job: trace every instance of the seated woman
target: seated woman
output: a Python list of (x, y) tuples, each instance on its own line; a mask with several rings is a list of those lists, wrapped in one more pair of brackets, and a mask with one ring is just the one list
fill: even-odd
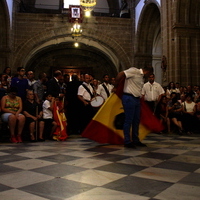
[(196, 106), (195, 106), (196, 104), (192, 101), (192, 97), (190, 93), (189, 93), (185, 95), (186, 99), (182, 104), (183, 115), (182, 119), (182, 123), (184, 128), (188, 135), (192, 134), (192, 131), (193, 133), (195, 127), (195, 123), (196, 119), (195, 118)]
[[(3, 122), (9, 123), (8, 124), (11, 136), (10, 141), (13, 143), (21, 143), (22, 141), (21, 136), (23, 129), (25, 121), (25, 117), (22, 113), (21, 115), (22, 109), (22, 101), (20, 97), (16, 96), (17, 92), (17, 88), (15, 87), (11, 87), (9, 90), (8, 95), (3, 96), (1, 100), (1, 110), (3, 113), (1, 117)], [(17, 135), (15, 135), (15, 131), (17, 131)], [(17, 130), (15, 130), (16, 128), (17, 126)]]
[[(26, 97), (26, 101), (24, 103), (23, 108), (23, 112), (26, 117), (26, 124), (27, 122), (29, 126), (30, 136), (30, 141), (32, 142), (36, 142), (37, 134), (37, 127), (39, 131), (39, 138), (42, 138), (43, 134), (44, 126), (44, 122), (42, 119), (42, 115), (43, 115), (42, 111), (42, 107), (34, 100), (35, 98), (34, 94), (32, 90), (28, 90), (27, 93)], [(36, 134), (33, 133), (36, 131)], [(36, 126), (37, 124), (38, 126), (38, 127)], [(35, 137), (36, 135), (36, 139)]]
[(183, 129), (181, 119), (182, 121), (182, 108), (181, 104), (178, 100), (177, 98), (177, 94), (174, 92), (172, 92), (170, 96), (171, 100), (168, 103), (167, 107), (167, 111), (166, 116), (168, 116), (168, 117), (178, 129), (180, 135), (182, 135)]
[(178, 88), (177, 90), (175, 83), (174, 82), (170, 82), (168, 85), (168, 87), (166, 91), (166, 95), (169, 100), (172, 93), (176, 93), (180, 94), (180, 92)]

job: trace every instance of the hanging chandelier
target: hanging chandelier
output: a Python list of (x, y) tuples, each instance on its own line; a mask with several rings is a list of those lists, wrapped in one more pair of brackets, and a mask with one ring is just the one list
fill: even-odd
[(96, 4), (96, 0), (80, 0), (80, 5), (82, 6), (83, 10), (87, 12), (88, 11), (92, 11), (94, 7)]
[(72, 28), (71, 27), (71, 31), (72, 37), (77, 37), (81, 36), (82, 32), (81, 25), (77, 22), (79, 21), (75, 21), (75, 22)]

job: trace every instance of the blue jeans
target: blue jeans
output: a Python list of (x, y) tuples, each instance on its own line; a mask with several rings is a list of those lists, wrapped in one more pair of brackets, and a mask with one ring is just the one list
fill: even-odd
[[(139, 142), (138, 134), (139, 134), (140, 113), (140, 98), (135, 97), (130, 95), (123, 94), (122, 98), (122, 102), (125, 114), (125, 119), (123, 128), (124, 134), (124, 143), (127, 144), (131, 142), (135, 143)], [(132, 138), (130, 134), (131, 128), (131, 126), (132, 128)]]

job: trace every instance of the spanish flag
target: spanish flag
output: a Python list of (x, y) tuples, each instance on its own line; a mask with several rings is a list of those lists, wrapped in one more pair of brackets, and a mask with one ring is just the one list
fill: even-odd
[(56, 123), (57, 123), (57, 127), (54, 133), (53, 134), (53, 140), (60, 141), (65, 141), (67, 138), (68, 137), (67, 132), (66, 125), (67, 127), (67, 120), (63, 111), (61, 112), (59, 112), (59, 109), (63, 108), (64, 102), (65, 101), (55, 101), (53, 107), (53, 118)]
[[(83, 132), (81, 137), (85, 137), (100, 143), (117, 144), (123, 144), (124, 142), (123, 126), (124, 112), (121, 100), (122, 92), (123, 94), (123, 90), (124, 80), (123, 83), (118, 85), (120, 86), (117, 89), (116, 93), (112, 93), (108, 99), (105, 102), (96, 114)], [(164, 129), (163, 128), (163, 127), (159, 120), (154, 116), (152, 112), (143, 100), (141, 100), (141, 116), (139, 130), (139, 137), (141, 142), (144, 139), (148, 133), (153, 132), (159, 132)]]

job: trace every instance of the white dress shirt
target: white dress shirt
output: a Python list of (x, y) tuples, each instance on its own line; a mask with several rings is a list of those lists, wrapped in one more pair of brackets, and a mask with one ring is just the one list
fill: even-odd
[[(90, 101), (91, 100), (91, 96), (88, 92), (83, 86), (84, 85), (80, 85), (78, 89), (78, 95), (82, 96), (84, 100)], [(83, 82), (83, 83), (87, 88), (88, 86), (88, 88), (91, 92), (93, 95), (93, 87), (91, 85), (86, 83), (87, 82)]]
[(165, 92), (161, 85), (158, 83), (154, 81), (152, 84), (149, 82), (145, 83), (143, 86), (142, 91), (142, 95), (144, 95), (144, 99), (147, 101), (157, 101), (159, 96), (162, 94), (166, 93)]
[(106, 100), (108, 97), (106, 92), (103, 86), (104, 83), (105, 86), (108, 90), (108, 91), (110, 95), (113, 88), (113, 85), (112, 85), (108, 83), (105, 83), (106, 82), (103, 83), (98, 86), (97, 93), (98, 94), (104, 98)]

